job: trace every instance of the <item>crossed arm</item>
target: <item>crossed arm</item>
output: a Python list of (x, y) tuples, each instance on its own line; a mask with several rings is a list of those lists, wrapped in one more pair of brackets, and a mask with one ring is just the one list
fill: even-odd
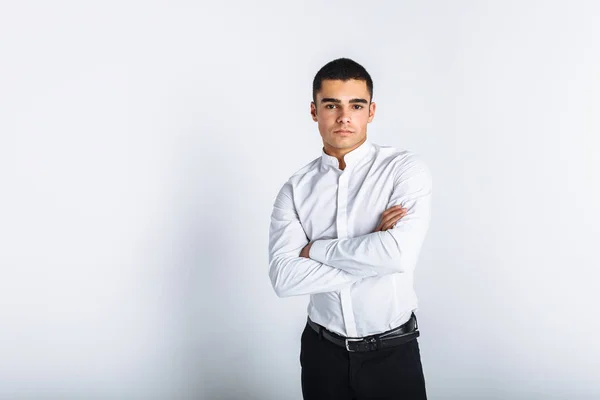
[(309, 243), (301, 225), (292, 200), (292, 189), (289, 182), (284, 185), (276, 198), (271, 218), (269, 241), (269, 275), (276, 294), (281, 297), (327, 292), (337, 290), (368, 277), (413, 271), (429, 225), (431, 210), (431, 177), (424, 165), (419, 164), (405, 173), (395, 178), (394, 189), (388, 204), (388, 208), (402, 204), (407, 210), (391, 229), (383, 230), (383, 221), (375, 232), (353, 238), (318, 240)]

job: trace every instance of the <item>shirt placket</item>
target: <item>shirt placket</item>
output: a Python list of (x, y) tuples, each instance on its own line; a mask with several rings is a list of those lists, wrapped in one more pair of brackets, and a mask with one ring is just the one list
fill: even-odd
[[(338, 239), (348, 238), (348, 222), (347, 215), (348, 193), (348, 185), (350, 173), (350, 169), (346, 167), (339, 177), (338, 184), (337, 212), (336, 221)], [(353, 310), (350, 293), (350, 287), (349, 286), (340, 290), (341, 307), (344, 320), (345, 328), (348, 337), (356, 337), (357, 333)]]

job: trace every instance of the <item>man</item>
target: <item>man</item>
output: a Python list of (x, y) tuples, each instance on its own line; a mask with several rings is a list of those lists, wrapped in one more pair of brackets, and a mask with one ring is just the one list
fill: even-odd
[(271, 217), (269, 243), (269, 273), (274, 290), (279, 297), (309, 294), (308, 321), (301, 338), (301, 387), (305, 399), (426, 399), (426, 392), (417, 338), (419, 333), (415, 315), (417, 300), (413, 287), (413, 272), (429, 225), (431, 204), (431, 176), (424, 162), (414, 153), (372, 143), (367, 137), (367, 126), (374, 118), (376, 106), (372, 101), (373, 84), (370, 76), (362, 66), (350, 59), (342, 58), (327, 63), (314, 77), (311, 114), (318, 127), (323, 143), (322, 154), (297, 172), (284, 184), (277, 196)]

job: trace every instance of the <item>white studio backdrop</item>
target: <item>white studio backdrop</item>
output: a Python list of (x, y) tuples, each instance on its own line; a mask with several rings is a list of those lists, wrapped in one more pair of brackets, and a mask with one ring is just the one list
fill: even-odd
[(269, 218), (276, 193), (292, 173), (321, 154), (320, 136), (309, 115), (312, 77), (322, 65), (337, 57), (350, 57), (364, 65), (373, 77), (377, 115), (368, 132), (375, 143), (409, 149), (422, 155), (432, 170), (434, 185), (433, 219), (416, 272), (423, 365), (430, 399), (600, 399), (600, 321), (599, 190), (600, 78), (600, 3), (594, 1), (266, 2), (54, 2), (0, 2), (0, 399), (277, 399), (301, 399), (299, 355), (300, 335), (305, 323), (308, 297), (277, 298), (269, 284), (267, 247)]

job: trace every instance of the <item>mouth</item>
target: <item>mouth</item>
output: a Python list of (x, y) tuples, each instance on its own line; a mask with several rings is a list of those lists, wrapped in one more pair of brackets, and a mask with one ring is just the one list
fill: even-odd
[(348, 130), (336, 130), (332, 133), (337, 134), (343, 136), (347, 136), (353, 133), (352, 131)]

